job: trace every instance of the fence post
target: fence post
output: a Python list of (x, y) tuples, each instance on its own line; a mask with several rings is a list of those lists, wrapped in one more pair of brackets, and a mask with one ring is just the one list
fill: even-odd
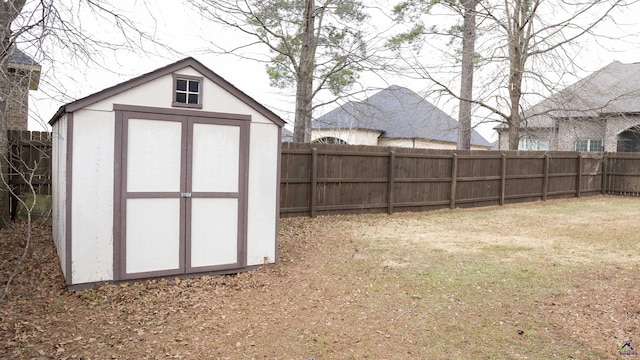
[(549, 155), (547, 152), (544, 157), (544, 170), (543, 185), (542, 183), (543, 189), (543, 201), (547, 201), (548, 186), (549, 170), (549, 161), (550, 163)]
[(452, 154), (451, 175), (451, 186), (450, 207), (451, 209), (455, 209), (456, 202), (457, 180), (457, 162), (458, 158), (456, 153)]
[(602, 166), (602, 181), (601, 179), (602, 185), (602, 190), (601, 192), (603, 195), (607, 193), (607, 155), (605, 155), (607, 154), (603, 155)]
[(313, 147), (311, 150), (311, 162), (310, 167), (311, 173), (310, 193), (311, 191), (310, 202), (310, 215), (312, 218), (316, 216), (317, 186), (317, 148)]
[(507, 158), (505, 153), (502, 153), (501, 160), (501, 173), (500, 188), (500, 196), (499, 205), (503, 206), (505, 202), (506, 186), (506, 170)]
[(389, 170), (388, 177), (389, 175), (388, 188), (388, 213), (390, 216), (393, 212), (394, 193), (395, 171), (395, 152), (392, 150), (390, 150), (389, 155)]
[(581, 197), (581, 193), (582, 175), (582, 161), (583, 155), (579, 153), (578, 160), (578, 166), (577, 183), (576, 188), (577, 186), (576, 193), (576, 197)]

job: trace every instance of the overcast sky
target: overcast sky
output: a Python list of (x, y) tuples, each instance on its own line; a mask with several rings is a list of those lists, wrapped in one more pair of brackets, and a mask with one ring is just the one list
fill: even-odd
[[(209, 53), (210, 41), (224, 47), (243, 40), (237, 32), (203, 21), (192, 10), (177, 5), (175, 1), (168, 2), (148, 0), (148, 4), (152, 5), (152, 19), (139, 2), (120, 0), (113, 2), (121, 8), (145, 31), (153, 35), (157, 42), (173, 48), (176, 52), (168, 51), (146, 43), (147, 52), (104, 51), (97, 57), (99, 65), (68, 63), (59, 59), (52, 70), (48, 68), (47, 63), (43, 63), (43, 79), (55, 77), (54, 90), (44, 80), (41, 91), (31, 92), (30, 103), (32, 118), (29, 124), (30, 130), (43, 130), (43, 123), (49, 120), (58, 108), (66, 102), (89, 95), (108, 87), (189, 56), (195, 58), (246, 93), (273, 110), (287, 121), (293, 123), (293, 90), (284, 90), (270, 87), (264, 64), (231, 56), (223, 56)], [(585, 70), (583, 76), (604, 66), (615, 60), (627, 63), (640, 61), (640, 39), (631, 39), (636, 44), (602, 39), (608, 47), (618, 51), (600, 50), (597, 46), (586, 44), (581, 56), (577, 60)], [(364, 87), (381, 88), (394, 84), (407, 87), (423, 95), (432, 85), (425, 80), (411, 80), (406, 78), (387, 76), (382, 79), (376, 76), (365, 76), (361, 78)], [(117, 36), (118, 31), (98, 21), (89, 15), (82, 19), (82, 26), (85, 31), (99, 37)], [(617, 17), (617, 22), (626, 25), (640, 26), (640, 6), (635, 6), (636, 11), (626, 11), (627, 18)], [(457, 119), (455, 100), (430, 98), (428, 99)], [(479, 132), (491, 141), (495, 140), (493, 125), (477, 127)], [(328, 106), (313, 115), (317, 117), (333, 107)]]

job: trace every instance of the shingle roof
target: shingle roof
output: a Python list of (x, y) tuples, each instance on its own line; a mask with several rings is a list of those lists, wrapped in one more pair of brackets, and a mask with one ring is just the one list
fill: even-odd
[[(344, 105), (329, 112), (312, 122), (312, 127), (316, 129), (365, 129), (382, 131), (382, 138), (405, 138), (428, 139), (446, 142), (457, 142), (458, 134), (458, 122), (414, 92), (406, 88), (395, 86), (391, 86), (360, 102), (349, 102)], [(489, 142), (476, 131), (472, 129), (471, 144), (481, 146), (492, 146)]]
[(12, 46), (7, 59), (8, 63), (13, 64), (25, 65), (30, 66), (39, 66), (39, 64), (29, 56), (17, 48), (18, 47)]
[(629, 113), (640, 113), (640, 63), (625, 64), (618, 61), (615, 61), (533, 106), (525, 111), (525, 116), (529, 116), (528, 127), (548, 127), (554, 123), (553, 118), (581, 118), (596, 117), (608, 114)]
[(286, 143), (293, 142), (293, 133), (287, 129), (283, 127), (282, 126), (281, 141), (284, 142), (288, 142)]

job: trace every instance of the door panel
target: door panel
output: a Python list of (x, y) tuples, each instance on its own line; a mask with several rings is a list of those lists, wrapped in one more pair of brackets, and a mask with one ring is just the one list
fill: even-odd
[(128, 137), (127, 146), (128, 150), (127, 169), (127, 192), (180, 192), (182, 129), (182, 122), (136, 119), (129, 119)]
[(122, 122), (121, 166), (116, 165), (116, 178), (121, 180), (118, 200), (120, 237), (114, 268), (118, 279), (128, 279), (240, 268), (246, 264), (246, 206), (249, 119), (242, 121), (182, 115), (135, 112), (123, 112), (116, 115)]
[(196, 192), (238, 192), (239, 157), (240, 135), (240, 130), (238, 126), (234, 126), (194, 123), (192, 129), (193, 133), (192, 148), (192, 174), (191, 191)]
[(135, 273), (174, 270), (180, 270), (180, 234), (181, 230), (180, 223), (180, 199), (134, 199), (127, 199), (126, 206), (126, 273)]
[(192, 204), (191, 231), (191, 267), (204, 267), (238, 263), (238, 199), (228, 198), (200, 198), (191, 200)]

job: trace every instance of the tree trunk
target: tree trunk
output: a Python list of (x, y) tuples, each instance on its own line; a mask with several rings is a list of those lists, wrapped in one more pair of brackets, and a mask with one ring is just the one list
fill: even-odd
[(463, 34), (462, 51), (460, 100), (458, 122), (458, 138), (457, 149), (471, 150), (471, 116), (473, 92), (473, 82), (475, 43), (475, 15), (477, 0), (466, 0), (464, 3), (464, 15)]
[(510, 18), (508, 40), (510, 68), (508, 86), (510, 101), (510, 115), (508, 120), (509, 132), (509, 150), (518, 150), (519, 136), (520, 128), (522, 120), (522, 115), (520, 109), (520, 103), (522, 96), (522, 85), (525, 65), (528, 55), (528, 46), (527, 35), (525, 32), (525, 25), (529, 20), (530, 4), (530, 0), (515, 0), (513, 7), (513, 14)]
[(0, 3), (0, 109), (0, 175), (4, 179), (0, 179), (0, 228), (7, 226), (10, 220), (10, 211), (9, 202), (10, 196), (9, 189), (4, 185), (8, 183), (8, 171), (9, 173), (8, 158), (9, 154), (7, 132), (7, 114), (10, 90), (13, 85), (8, 70), (8, 55), (13, 44), (13, 39), (11, 29), (12, 23), (21, 12), (26, 0), (11, 0)]
[(300, 58), (296, 76), (297, 80), (296, 89), (296, 103), (293, 142), (311, 142), (311, 136), (312, 104), (313, 80), (313, 71), (315, 63), (315, 55), (316, 41), (314, 32), (315, 28), (315, 0), (306, 0), (306, 4), (304, 12), (305, 24), (302, 34), (302, 44)]

